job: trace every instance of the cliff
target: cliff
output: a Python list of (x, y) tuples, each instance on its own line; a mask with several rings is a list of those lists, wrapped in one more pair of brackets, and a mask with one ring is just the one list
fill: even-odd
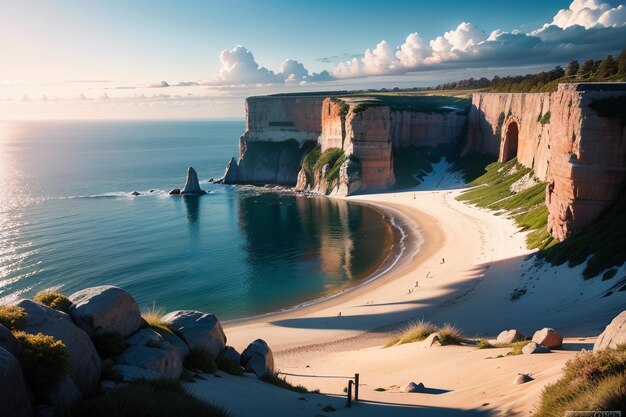
[(558, 91), (551, 93), (474, 93), (469, 119), (469, 130), (464, 152), (473, 151), (492, 154), (502, 162), (517, 157), (519, 163), (534, 170), (535, 175), (542, 181), (547, 181), (546, 203), (549, 212), (548, 229), (555, 238), (562, 240), (592, 224), (609, 208), (613, 205), (623, 191), (626, 183), (626, 137), (625, 122), (618, 112), (599, 112), (597, 103), (609, 103), (604, 107), (623, 108), (626, 95), (626, 85), (618, 83), (602, 84), (560, 84)]

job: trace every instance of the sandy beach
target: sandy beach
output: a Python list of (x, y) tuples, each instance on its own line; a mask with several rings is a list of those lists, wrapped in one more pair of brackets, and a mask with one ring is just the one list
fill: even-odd
[[(394, 410), (394, 415), (402, 410), (415, 413), (415, 407), (436, 411), (471, 410), (480, 413), (489, 410), (522, 415), (531, 411), (544, 385), (557, 379), (564, 364), (575, 352), (592, 346), (594, 338), (624, 306), (619, 297), (601, 297), (613, 284), (599, 280), (583, 281), (579, 268), (557, 267), (537, 263), (525, 246), (525, 234), (519, 232), (511, 219), (456, 201), (461, 188), (445, 177), (445, 167), (438, 167), (419, 190), (362, 195), (348, 199), (374, 205), (401, 219), (410, 234), (418, 235), (399, 262), (379, 279), (335, 297), (303, 308), (244, 321), (226, 323), (225, 328), (229, 344), (240, 350), (257, 337), (265, 339), (273, 349), (277, 369), (287, 373), (309, 375), (361, 375), (360, 397), (365, 401), (404, 406)], [(551, 354), (496, 358), (507, 353), (507, 349), (478, 350), (468, 346), (421, 348), (416, 343), (382, 349), (393, 331), (421, 318), (440, 325), (450, 323), (463, 330), (465, 336), (494, 339), (501, 330), (516, 328), (528, 335), (543, 327), (555, 327), (567, 337), (564, 348)], [(288, 381), (341, 397), (346, 380), (288, 376)], [(433, 390), (428, 394), (403, 394), (400, 389), (410, 381), (421, 382)], [(532, 374), (535, 380), (520, 387), (511, 384), (520, 372)], [(375, 415), (381, 411), (371, 405), (362, 404), (358, 415)], [(311, 409), (312, 416), (319, 411), (318, 405), (333, 398), (323, 394), (324, 399)], [(514, 301), (511, 296), (519, 288), (526, 293)], [(207, 390), (194, 387), (203, 396)], [(344, 397), (333, 400), (342, 404)]]

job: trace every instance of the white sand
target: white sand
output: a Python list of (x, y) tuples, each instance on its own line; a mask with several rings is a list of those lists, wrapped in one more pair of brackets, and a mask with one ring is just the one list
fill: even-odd
[[(348, 199), (376, 205), (404, 219), (411, 235), (420, 233), (425, 241), (418, 252), (409, 252), (393, 269), (378, 280), (329, 300), (294, 311), (270, 315), (247, 321), (226, 323), (225, 329), (229, 344), (241, 351), (255, 338), (264, 338), (273, 349), (278, 369), (289, 373), (349, 375), (359, 372), (362, 378), (361, 399), (371, 402), (348, 410), (341, 407), (335, 414), (370, 415), (453, 415), (464, 410), (479, 412), (489, 409), (520, 415), (531, 412), (543, 386), (557, 378), (565, 361), (583, 347), (589, 348), (594, 339), (579, 339), (597, 335), (615, 315), (626, 307), (625, 291), (602, 297), (626, 272), (623, 266), (613, 280), (581, 280), (581, 268), (534, 266), (532, 260), (526, 260), (525, 237), (510, 220), (456, 201), (458, 180), (445, 175), (446, 166), (442, 164), (423, 182), (422, 190), (364, 195)], [(567, 349), (549, 354), (486, 359), (508, 352), (502, 349), (479, 350), (469, 347), (444, 347), (421, 349), (411, 344), (382, 349), (391, 329), (420, 317), (438, 324), (453, 323), (470, 336), (493, 338), (503, 329), (516, 328), (529, 335), (541, 327), (554, 327), (568, 337)], [(228, 385), (223, 381), (230, 378), (213, 378), (191, 386), (206, 399), (216, 398), (241, 416), (322, 415), (320, 404), (340, 404), (344, 400), (320, 395), (306, 401), (271, 386), (272, 394), (263, 394), (248, 384), (260, 384), (246, 380), (246, 386)], [(345, 380), (287, 377), (291, 381), (332, 394), (341, 395)], [(409, 381), (422, 382), (434, 391), (428, 394), (405, 394), (397, 391)], [(511, 385), (518, 372), (532, 373), (536, 380), (520, 386)], [(516, 301), (511, 301), (511, 292), (524, 287), (527, 292)], [(275, 414), (283, 405), (288, 413)], [(238, 394), (231, 398), (230, 390)]]

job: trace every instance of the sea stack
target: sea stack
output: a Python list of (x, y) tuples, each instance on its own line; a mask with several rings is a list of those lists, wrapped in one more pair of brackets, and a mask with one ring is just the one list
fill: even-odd
[(185, 185), (181, 193), (183, 195), (202, 195), (207, 193), (201, 189), (199, 183), (198, 177), (196, 172), (193, 167), (189, 167), (187, 172), (187, 176)]

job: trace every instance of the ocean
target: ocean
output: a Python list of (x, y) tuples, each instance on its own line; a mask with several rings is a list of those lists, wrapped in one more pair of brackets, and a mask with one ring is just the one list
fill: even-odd
[[(274, 189), (212, 184), (209, 179), (222, 177), (227, 160), (237, 155), (238, 138), (244, 131), (244, 121), (36, 121), (0, 122), (0, 303), (31, 296), (48, 288), (68, 294), (93, 285), (117, 285), (129, 291), (144, 309), (195, 309), (216, 314), (222, 319), (243, 318), (287, 308), (339, 292), (359, 283), (376, 272), (389, 258), (399, 232), (386, 215), (368, 206), (322, 197), (303, 196)], [(196, 168), (203, 188), (210, 193), (201, 197), (168, 196), (169, 189), (183, 186), (188, 165)]]

